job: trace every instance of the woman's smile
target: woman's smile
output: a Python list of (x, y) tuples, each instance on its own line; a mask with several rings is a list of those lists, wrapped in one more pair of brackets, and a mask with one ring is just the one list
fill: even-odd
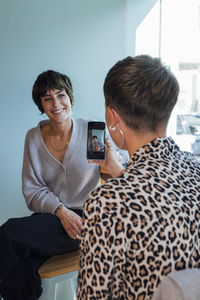
[(57, 114), (61, 113), (65, 111), (65, 108), (62, 108), (54, 110), (51, 111), (52, 113)]

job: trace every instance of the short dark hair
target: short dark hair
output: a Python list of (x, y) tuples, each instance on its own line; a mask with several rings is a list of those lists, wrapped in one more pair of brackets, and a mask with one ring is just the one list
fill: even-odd
[(32, 97), (34, 102), (42, 114), (44, 111), (41, 102), (41, 98), (45, 95), (48, 90), (58, 89), (59, 90), (65, 90), (70, 99), (70, 100), (72, 107), (74, 102), (73, 93), (73, 87), (70, 79), (68, 76), (58, 72), (52, 70), (48, 70), (40, 74), (37, 78), (33, 86), (32, 93)]
[(168, 67), (164, 66), (159, 58), (153, 58), (148, 55), (139, 55), (134, 57), (129, 56), (124, 59), (117, 62), (110, 70), (105, 78), (104, 87), (104, 92), (106, 105), (115, 109), (120, 115), (127, 126), (138, 131), (145, 129), (151, 131), (155, 131), (157, 127), (161, 124), (167, 125), (172, 110), (177, 101), (179, 90), (179, 85), (177, 80)]

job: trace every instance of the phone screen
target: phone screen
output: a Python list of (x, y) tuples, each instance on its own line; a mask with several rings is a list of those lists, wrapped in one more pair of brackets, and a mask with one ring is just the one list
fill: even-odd
[(90, 160), (104, 160), (105, 158), (105, 123), (103, 122), (88, 122), (88, 127), (87, 146), (87, 159)]

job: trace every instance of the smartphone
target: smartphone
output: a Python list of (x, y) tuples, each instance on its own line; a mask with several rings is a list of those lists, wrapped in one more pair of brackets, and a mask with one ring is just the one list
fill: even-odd
[(91, 121), (89, 122), (88, 123), (87, 145), (87, 159), (90, 160), (104, 160), (105, 158), (105, 122), (94, 121)]

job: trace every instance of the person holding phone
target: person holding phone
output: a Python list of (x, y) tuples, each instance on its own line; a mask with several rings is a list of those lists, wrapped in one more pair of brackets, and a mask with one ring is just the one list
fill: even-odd
[(97, 136), (93, 136), (92, 139), (92, 151), (104, 151), (104, 146), (102, 142), (98, 140), (98, 137)]
[[(128, 57), (118, 62), (109, 70), (104, 83), (105, 107), (106, 122), (111, 136), (117, 146), (128, 150), (130, 158), (129, 162), (122, 174), (108, 180), (90, 194), (84, 206), (78, 281), (77, 300), (107, 299), (118, 300), (142, 299), (149, 300), (164, 276), (171, 272), (189, 268), (200, 268), (200, 165), (195, 156), (190, 153), (182, 152), (172, 138), (166, 136), (167, 124), (179, 93), (179, 83), (168, 67), (163, 65), (160, 59), (151, 57), (147, 55), (141, 55), (134, 57)], [(99, 162), (105, 171), (112, 172), (105, 162)], [(107, 155), (110, 151), (108, 145)]]
[(10, 219), (0, 227), (0, 293), (5, 300), (37, 300), (42, 292), (40, 278), (38, 274), (38, 270), (42, 263), (52, 255), (63, 254), (78, 249), (82, 226), (82, 211), (83, 205), (88, 196), (89, 192), (99, 184), (100, 176), (99, 165), (89, 164), (86, 156), (87, 150), (87, 137), (88, 121), (80, 118), (72, 118), (72, 110), (74, 101), (72, 83), (68, 76), (49, 69), (38, 76), (33, 86), (32, 95), (35, 103), (42, 114), (46, 113), (47, 119), (42, 121), (34, 128), (30, 129), (27, 133), (25, 141), (22, 174), (22, 184), (23, 194), (28, 208), (34, 213), (30, 216)]

